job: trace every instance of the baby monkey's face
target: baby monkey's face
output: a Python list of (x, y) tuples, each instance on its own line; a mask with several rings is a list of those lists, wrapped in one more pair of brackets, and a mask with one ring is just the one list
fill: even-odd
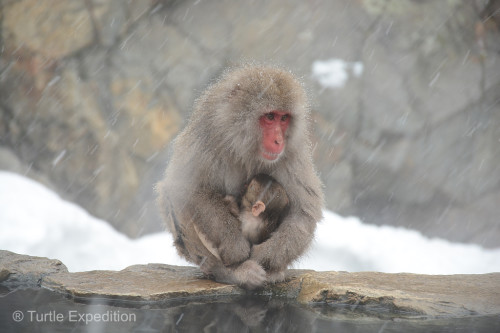
[(256, 211), (260, 212), (256, 216), (265, 211), (267, 215), (271, 214), (272, 215), (278, 214), (284, 210), (289, 204), (289, 199), (283, 187), (279, 183), (269, 176), (263, 175), (258, 175), (252, 179), (244, 192), (241, 202), (241, 207), (242, 211), (249, 211), (253, 209), (255, 212), (257, 204), (261, 207)]

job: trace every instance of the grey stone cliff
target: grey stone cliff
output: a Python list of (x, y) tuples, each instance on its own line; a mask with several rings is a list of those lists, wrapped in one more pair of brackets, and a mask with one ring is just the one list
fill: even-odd
[[(346, 1), (208, 1), (125, 1), (6, 0), (0, 6), (0, 168), (25, 174), (49, 185), (65, 198), (77, 202), (93, 214), (110, 222), (118, 229), (134, 237), (161, 228), (154, 203), (153, 184), (160, 178), (167, 160), (167, 146), (183, 126), (195, 98), (226, 67), (245, 59), (282, 64), (302, 77), (311, 94), (314, 120), (315, 161), (326, 187), (328, 208), (343, 214), (354, 214), (371, 223), (400, 225), (419, 230), (428, 235), (493, 247), (500, 246), (499, 202), (500, 198), (500, 14), (498, 0), (460, 1), (372, 0)], [(323, 88), (312, 75), (312, 65), (317, 60), (325, 61), (333, 58), (363, 63), (363, 72), (356, 76), (350, 69), (345, 87)]]

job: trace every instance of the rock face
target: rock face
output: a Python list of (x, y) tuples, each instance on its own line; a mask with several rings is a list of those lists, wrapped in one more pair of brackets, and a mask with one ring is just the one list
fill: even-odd
[[(96, 297), (116, 299), (127, 301), (159, 302), (174, 298), (226, 295), (236, 295), (241, 294), (241, 290), (234, 286), (221, 284), (203, 278), (201, 271), (195, 268), (155, 264), (131, 266), (121, 271), (98, 271), (58, 274), (44, 279), (42, 286), (51, 290), (70, 295), (76, 298), (85, 298)], [(109, 282), (111, 281), (120, 281), (119, 284)]]
[[(419, 317), (434, 318), (442, 317), (449, 318), (485, 315), (500, 315), (500, 274), (435, 276), (411, 274), (388, 274), (372, 272), (353, 273), (341, 272), (320, 272), (301, 270), (289, 270), (285, 282), (269, 286), (255, 294), (289, 299), (311, 306), (322, 303), (334, 306), (348, 306), (388, 313), (404, 318), (415, 318)], [(188, 298), (234, 296), (247, 294), (247, 292), (235, 286), (222, 284), (205, 279), (197, 268), (156, 264), (131, 266), (121, 271), (97, 271), (69, 273), (59, 261), (19, 255), (6, 251), (0, 251), (0, 285), (14, 284), (23, 285), (24, 281), (32, 281), (34, 277), (40, 278), (39, 285), (50, 290), (67, 295), (77, 300), (94, 299), (94, 305), (100, 299), (123, 303), (132, 302), (136, 304), (151, 304)]]
[(7, 251), (0, 250), (0, 283), (5, 284), (32, 286), (39, 286), (44, 276), (64, 272), (68, 272), (66, 267), (58, 260), (20, 255)]
[[(225, 67), (245, 59), (283, 64), (304, 78), (313, 98), (315, 161), (326, 187), (328, 208), (344, 214), (355, 214), (372, 223), (402, 225), (421, 230), (428, 235), (493, 247), (500, 246), (499, 202), (500, 198), (500, 47), (498, 1), (387, 1), (383, 0), (290, 2), (272, 1), (243, 2), (165, 1), (63, 1), (17, 0), (1, 4), (0, 104), (0, 167), (12, 169), (45, 182), (66, 198), (77, 202), (98, 217), (108, 220), (118, 229), (132, 236), (160, 228), (153, 197), (153, 184), (161, 177), (167, 158), (166, 147), (187, 119), (193, 101), (210, 81)], [(311, 72), (315, 60), (339, 59), (363, 65), (362, 70), (346, 69), (346, 85), (327, 88), (321, 86)]]
[(418, 314), (428, 316), (468, 316), (482, 314), (495, 314), (499, 311), (500, 283), (500, 273), (495, 273), (480, 275), (444, 275), (390, 274), (371, 272), (352, 273), (342, 272), (314, 272), (301, 276), (301, 289), (298, 296), (299, 302), (325, 302), (331, 304), (339, 304), (374, 306), (397, 312)]
[[(260, 294), (292, 298), (303, 304), (322, 303), (339, 306), (371, 307), (409, 316), (448, 317), (457, 317), (500, 314), (500, 273), (476, 275), (430, 276), (411, 274), (389, 274), (372, 272), (360, 273), (332, 272), (309, 272), (308, 271), (289, 271), (286, 282), (266, 287)], [(242, 295), (244, 291), (234, 286), (220, 284), (203, 278), (198, 269), (156, 264), (154, 265), (134, 266), (118, 272), (106, 271), (97, 271), (78, 273), (64, 273), (48, 276), (44, 279), (41, 286), (77, 298), (102, 297), (127, 301), (161, 301), (182, 297)], [(119, 285), (108, 281), (120, 281)]]

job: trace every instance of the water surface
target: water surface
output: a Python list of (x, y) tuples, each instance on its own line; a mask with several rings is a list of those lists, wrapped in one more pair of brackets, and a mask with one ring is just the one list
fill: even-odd
[(164, 302), (149, 303), (139, 302), (125, 302), (107, 299), (75, 299), (41, 288), (34, 288), (10, 290), (4, 287), (0, 292), (0, 332), (347, 332), (494, 332), (500, 328), (500, 316), (473, 317), (454, 319), (429, 319), (406, 313), (391, 313), (389, 309), (373, 307), (333, 306), (318, 304), (308, 307), (286, 299), (250, 296), (186, 299)]

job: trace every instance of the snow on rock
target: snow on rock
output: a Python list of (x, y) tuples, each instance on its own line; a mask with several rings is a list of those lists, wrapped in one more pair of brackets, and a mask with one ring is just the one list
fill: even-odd
[(363, 73), (364, 67), (362, 62), (347, 62), (343, 60), (334, 58), (324, 61), (315, 61), (312, 66), (312, 76), (325, 88), (332, 88), (337, 89), (343, 87), (350, 76), (359, 77)]

